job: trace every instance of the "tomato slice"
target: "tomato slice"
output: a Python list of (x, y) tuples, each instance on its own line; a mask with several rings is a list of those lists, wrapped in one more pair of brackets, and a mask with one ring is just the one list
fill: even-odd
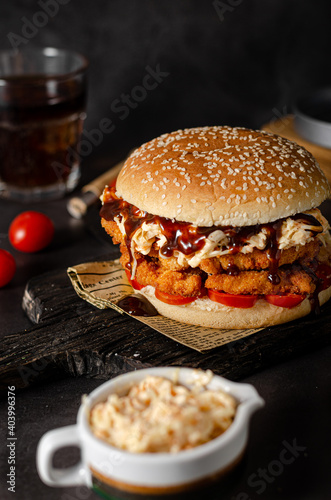
[(155, 292), (155, 297), (163, 302), (164, 302), (171, 305), (182, 305), (190, 303), (196, 300), (198, 298), (196, 297), (186, 297), (178, 295), (169, 294), (156, 289)]
[(241, 295), (231, 294), (223, 292), (220, 292), (216, 290), (210, 289), (208, 293), (209, 298), (214, 301), (230, 307), (243, 308), (249, 308), (253, 307), (259, 297), (260, 296), (254, 295)]
[(131, 275), (129, 271), (126, 268), (125, 271), (129, 282), (132, 287), (136, 290), (140, 290), (145, 287), (143, 286), (145, 285), (141, 285), (135, 278), (131, 279)]
[(283, 295), (269, 294), (264, 296), (265, 300), (269, 303), (276, 306), (290, 309), (298, 305), (304, 300), (306, 296), (305, 295), (291, 294)]

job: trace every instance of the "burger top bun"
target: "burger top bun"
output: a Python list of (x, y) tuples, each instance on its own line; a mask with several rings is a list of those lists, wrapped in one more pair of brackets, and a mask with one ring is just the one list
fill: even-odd
[(313, 156), (301, 146), (282, 137), (261, 131), (254, 131), (250, 129), (215, 126), (181, 130), (160, 136), (138, 148), (126, 161), (117, 179), (117, 192), (123, 199), (143, 210), (152, 214), (187, 222), (200, 226), (224, 225), (243, 226), (271, 222), (318, 206), (331, 194), (328, 182)]

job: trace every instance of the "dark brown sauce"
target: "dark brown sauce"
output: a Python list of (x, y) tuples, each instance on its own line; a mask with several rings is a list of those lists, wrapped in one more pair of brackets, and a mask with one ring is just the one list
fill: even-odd
[(309, 225), (317, 227), (322, 227), (322, 224), (313, 216), (314, 215), (308, 214), (299, 213), (291, 216), (292, 219), (297, 221), (301, 221)]
[(226, 271), (226, 275), (227, 274), (231, 276), (235, 276), (239, 275), (240, 271), (238, 267), (234, 264), (230, 262), (227, 267)]
[(203, 228), (195, 227), (190, 224), (178, 221), (173, 222), (173, 220), (157, 216), (154, 216), (154, 222), (158, 222), (162, 232), (167, 237), (167, 241), (160, 249), (161, 254), (165, 257), (169, 257), (173, 256), (175, 250), (179, 251), (185, 255), (189, 255), (202, 249), (205, 244), (206, 237), (215, 229), (209, 228)]
[(146, 298), (139, 294), (140, 295), (130, 295), (125, 297), (119, 301), (118, 301), (117, 305), (121, 308), (126, 312), (134, 316), (140, 316), (147, 317), (156, 316), (159, 314), (155, 308)]
[(324, 286), (323, 280), (318, 277), (316, 273), (318, 267), (318, 263), (316, 259), (312, 262), (312, 267), (307, 267), (309, 266), (299, 264), (302, 270), (306, 272), (310, 277), (315, 285), (315, 289), (313, 293), (308, 296), (311, 306), (311, 310), (315, 312), (315, 314), (320, 314), (321, 310), (319, 300), (319, 294), (323, 289), (323, 284)]
[[(160, 250), (161, 255), (165, 257), (172, 257), (176, 250), (187, 256), (202, 249), (209, 234), (217, 230), (222, 230), (230, 240), (227, 247), (232, 255), (239, 253), (250, 238), (264, 229), (267, 237), (266, 246), (266, 252), (270, 263), (268, 278), (272, 284), (278, 284), (280, 280), (278, 273), (278, 269), (281, 252), (278, 245), (282, 222), (286, 219), (280, 219), (275, 222), (242, 227), (224, 226), (198, 227), (188, 223), (150, 214), (139, 209), (115, 195), (115, 188), (109, 189), (110, 199), (101, 207), (100, 216), (108, 221), (112, 221), (117, 216), (123, 217), (126, 235), (125, 240), (132, 264), (133, 258), (131, 251), (131, 240), (134, 233), (144, 222), (158, 223), (167, 240)], [(321, 223), (312, 215), (300, 213), (290, 217), (295, 220), (299, 220), (316, 227), (322, 227)], [(230, 266), (226, 272), (231, 275), (235, 275), (239, 273), (237, 266)]]
[(266, 250), (267, 256), (269, 260), (269, 268), (268, 279), (272, 284), (276, 285), (280, 283), (280, 279), (277, 272), (278, 272), (279, 262), (281, 254), (281, 251), (279, 250), (278, 243), (280, 237), (282, 222), (284, 221), (280, 220), (274, 223), (270, 224), (266, 229), (268, 233), (267, 236), (267, 243)]

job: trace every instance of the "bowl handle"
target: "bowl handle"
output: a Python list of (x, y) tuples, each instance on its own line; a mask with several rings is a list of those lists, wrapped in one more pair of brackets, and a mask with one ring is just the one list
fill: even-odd
[(64, 469), (60, 469), (53, 467), (53, 456), (58, 449), (69, 446), (77, 446), (81, 449), (77, 425), (71, 425), (48, 432), (42, 437), (38, 445), (37, 454), (37, 467), (39, 475), (43, 482), (50, 486), (63, 486), (88, 485), (88, 475), (81, 459), (76, 465)]

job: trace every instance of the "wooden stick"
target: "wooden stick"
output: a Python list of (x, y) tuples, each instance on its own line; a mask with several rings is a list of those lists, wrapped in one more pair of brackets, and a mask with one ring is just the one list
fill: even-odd
[(111, 184), (115, 180), (121, 169), (125, 161), (125, 159), (114, 166), (109, 170), (98, 177), (82, 188), (81, 193), (79, 196), (72, 197), (68, 202), (67, 207), (69, 214), (73, 217), (78, 219), (82, 218), (85, 214), (89, 206), (90, 206), (99, 198), (102, 193), (105, 186)]

